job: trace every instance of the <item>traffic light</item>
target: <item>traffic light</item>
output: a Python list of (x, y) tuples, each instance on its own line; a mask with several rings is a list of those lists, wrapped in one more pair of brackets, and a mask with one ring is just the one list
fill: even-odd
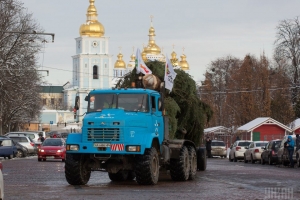
[(65, 123), (65, 128), (66, 126), (66, 121)]
[(76, 119), (76, 117), (77, 111), (75, 107), (74, 106), (74, 111), (73, 109), (74, 115), (74, 119)]

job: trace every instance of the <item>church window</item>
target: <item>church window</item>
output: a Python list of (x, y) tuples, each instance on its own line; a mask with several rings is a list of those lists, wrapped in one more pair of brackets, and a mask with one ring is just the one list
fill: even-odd
[(98, 79), (98, 66), (94, 65), (93, 68), (93, 79)]

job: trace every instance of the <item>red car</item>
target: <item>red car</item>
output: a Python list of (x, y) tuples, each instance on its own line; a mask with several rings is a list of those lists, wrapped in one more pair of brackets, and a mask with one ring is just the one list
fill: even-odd
[(63, 163), (65, 160), (66, 150), (65, 145), (66, 147), (65, 140), (61, 138), (47, 138), (41, 145), (38, 151), (38, 161), (46, 161), (46, 159), (62, 159)]

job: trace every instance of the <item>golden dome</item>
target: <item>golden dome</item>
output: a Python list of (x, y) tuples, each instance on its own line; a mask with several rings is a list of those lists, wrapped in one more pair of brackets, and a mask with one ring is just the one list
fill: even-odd
[(171, 59), (170, 60), (173, 66), (178, 66), (178, 59), (176, 58), (177, 54), (173, 51), (171, 54)]
[(81, 25), (80, 30), (80, 36), (100, 37), (104, 36), (105, 30), (103, 25), (98, 21), (97, 16), (98, 16), (96, 8), (94, 4), (95, 0), (89, 0), (90, 4), (87, 10), (87, 15), (86, 13), (87, 19), (86, 23)]
[(135, 59), (136, 57), (133, 53), (130, 57), (131, 59), (128, 64), (128, 65), (126, 66), (130, 68), (135, 67)]
[(182, 70), (189, 70), (189, 65), (187, 61), (186, 60), (186, 56), (187, 55), (183, 54), (179, 57), (181, 57), (181, 60), (179, 64)]
[(130, 58), (132, 59), (130, 60), (135, 62), (135, 59), (136, 57), (133, 53)]
[(123, 58), (123, 56), (120, 52), (117, 57), (118, 57), (118, 59), (115, 63), (114, 68), (124, 68), (125, 70), (126, 66), (126, 65), (122, 58)]
[[(148, 44), (144, 49), (142, 53), (142, 56), (145, 52), (145, 59), (147, 54), (157, 55), (161, 53), (161, 50), (159, 46), (157, 44), (156, 46), (155, 39), (155, 30), (152, 25), (152, 24), (151, 22), (151, 26), (149, 30), (149, 40)], [(145, 61), (144, 57), (143, 58)]]

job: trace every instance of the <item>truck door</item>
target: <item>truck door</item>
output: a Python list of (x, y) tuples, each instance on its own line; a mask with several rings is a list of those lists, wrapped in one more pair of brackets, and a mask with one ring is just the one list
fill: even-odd
[(155, 134), (159, 139), (160, 144), (161, 143), (163, 139), (164, 135), (164, 127), (163, 120), (162, 111), (159, 110), (159, 100), (158, 96), (152, 96), (151, 94), (151, 101), (150, 106), (153, 126), (153, 130)]

